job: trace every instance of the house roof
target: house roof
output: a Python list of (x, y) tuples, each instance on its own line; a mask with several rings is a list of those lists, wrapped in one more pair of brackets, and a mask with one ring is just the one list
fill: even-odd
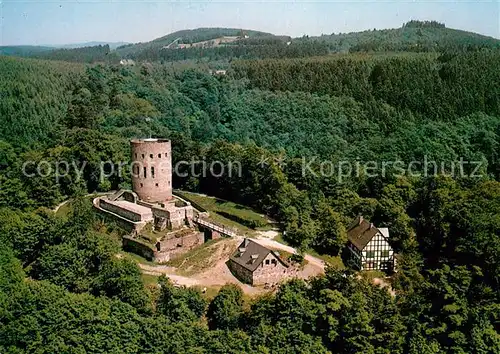
[(388, 239), (389, 233), (387, 228), (377, 228), (371, 223), (360, 215), (354, 221), (349, 228), (347, 233), (348, 239), (354, 246), (360, 250), (364, 249), (364, 248), (377, 233), (380, 233), (384, 237)]
[(271, 253), (285, 266), (288, 267), (288, 265), (280, 259), (280, 257), (273, 251), (248, 238), (244, 238), (246, 239), (241, 243), (236, 251), (230, 258), (230, 260), (238, 264), (252, 272), (256, 270), (258, 266), (262, 263), (267, 256)]

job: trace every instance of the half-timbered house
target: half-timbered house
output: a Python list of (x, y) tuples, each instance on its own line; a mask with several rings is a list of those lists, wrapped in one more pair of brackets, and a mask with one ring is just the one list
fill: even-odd
[(394, 252), (388, 241), (389, 239), (389, 232), (388, 228), (378, 228), (361, 216), (358, 216), (348, 229), (348, 247), (351, 263), (357, 270), (377, 270), (391, 272), (395, 270), (395, 257)]

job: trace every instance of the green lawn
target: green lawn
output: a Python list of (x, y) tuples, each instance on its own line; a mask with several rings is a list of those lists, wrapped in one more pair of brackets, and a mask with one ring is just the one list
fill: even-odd
[[(56, 216), (64, 218), (67, 218), (68, 215), (71, 210), (72, 206), (73, 199), (69, 199), (68, 201), (59, 208), (55, 214)], [(96, 197), (100, 195), (98, 194), (94, 194), (85, 197), (91, 204), (92, 202), (92, 200)]]
[(71, 210), (71, 200), (69, 200), (58, 209), (56, 213), (56, 216), (63, 218), (67, 218), (69, 213)]
[(223, 224), (236, 229), (244, 235), (249, 236), (255, 235), (255, 230), (269, 230), (273, 228), (272, 221), (265, 216), (245, 206), (213, 197), (182, 191), (176, 191), (181, 197), (193, 203), (199, 205), (205, 209), (210, 213), (210, 218), (217, 223)]
[(144, 274), (141, 274), (141, 277), (145, 286), (153, 285), (157, 285), (158, 283), (159, 276), (146, 274), (142, 273)]
[[(340, 256), (333, 256), (324, 254), (320, 254), (316, 251), (310, 248), (306, 250), (306, 253), (311, 255), (324, 261), (328, 264), (337, 269), (345, 269), (345, 266)], [(283, 238), (282, 234), (280, 233), (273, 239), (276, 241), (283, 244), (288, 245), (289, 245)]]

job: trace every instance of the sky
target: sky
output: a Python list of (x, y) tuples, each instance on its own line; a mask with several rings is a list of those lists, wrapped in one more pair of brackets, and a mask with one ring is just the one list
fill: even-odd
[(369, 29), (397, 28), (411, 19), (434, 20), (445, 23), (447, 27), (461, 29), (500, 38), (499, 19), (499, 1), (473, 1), (371, 0), (344, 1), (328, 0), (277, 0), (269, 1), (255, 0), (225, 1), (199, 0), (195, 1), (179, 0), (39, 0), (0, 0), (0, 45), (55, 45), (95, 41), (114, 42), (145, 42), (178, 30), (202, 27), (225, 27), (251, 29), (291, 36), (314, 35), (351, 32)]

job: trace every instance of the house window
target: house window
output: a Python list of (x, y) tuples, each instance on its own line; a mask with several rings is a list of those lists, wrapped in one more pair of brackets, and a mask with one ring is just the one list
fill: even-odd
[(388, 250), (384, 250), (382, 251), (381, 252), (381, 257), (386, 258), (390, 256), (390, 251)]
[(373, 261), (369, 261), (364, 264), (364, 269), (369, 270), (375, 269), (375, 262)]
[(150, 159), (153, 159), (153, 154), (150, 154)]
[(165, 157), (169, 156), (168, 155), (168, 153), (165, 153)]
[(146, 167), (143, 167), (143, 175), (145, 179), (147, 176), (147, 171)]
[(142, 188), (143, 187), (143, 183), (140, 183), (140, 187)]
[(374, 258), (375, 256), (375, 251), (367, 251), (366, 254), (366, 258)]
[(161, 154), (158, 154), (158, 158), (161, 158)]
[(270, 264), (270, 260), (268, 259), (266, 259), (265, 262), (266, 265), (269, 265)]
[(277, 264), (277, 260), (276, 259), (272, 259), (271, 261), (271, 265), (272, 264), (276, 266)]
[(145, 155), (143, 153), (142, 155), (142, 159), (144, 159)]
[(151, 174), (152, 178), (155, 178), (155, 172), (154, 167), (151, 167)]

